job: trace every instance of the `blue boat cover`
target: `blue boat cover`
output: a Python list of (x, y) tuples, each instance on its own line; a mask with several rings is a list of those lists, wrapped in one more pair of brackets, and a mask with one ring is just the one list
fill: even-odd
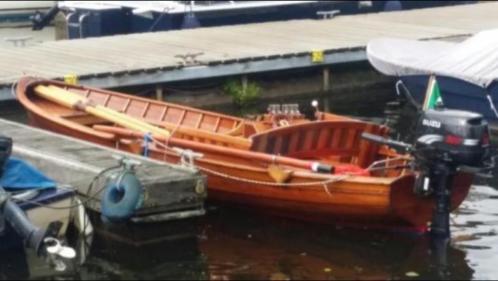
[(13, 191), (17, 190), (40, 189), (47, 189), (56, 187), (56, 183), (51, 179), (46, 176), (37, 169), (28, 163), (22, 160), (15, 158), (11, 157), (6, 161), (4, 169), (3, 174), (0, 179), (0, 185), (7, 190)]

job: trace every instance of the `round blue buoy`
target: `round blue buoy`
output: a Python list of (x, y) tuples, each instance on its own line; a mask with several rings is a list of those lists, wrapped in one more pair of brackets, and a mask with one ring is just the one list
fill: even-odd
[(101, 201), (101, 213), (104, 218), (112, 222), (119, 222), (126, 221), (135, 214), (136, 210), (140, 208), (143, 205), (144, 195), (143, 189), (140, 182), (134, 174), (128, 171), (119, 174), (115, 181), (109, 182), (105, 188), (105, 191)]

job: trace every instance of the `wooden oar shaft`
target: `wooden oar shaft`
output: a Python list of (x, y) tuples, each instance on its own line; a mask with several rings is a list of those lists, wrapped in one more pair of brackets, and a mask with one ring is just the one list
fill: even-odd
[(77, 94), (52, 86), (47, 87), (40, 85), (35, 88), (35, 92), (39, 95), (51, 101), (69, 108), (77, 108), (97, 117), (107, 120), (124, 127), (144, 133), (150, 133), (167, 137), (171, 136), (168, 131), (152, 125), (145, 122), (118, 112), (100, 105), (94, 105), (88, 101), (88, 99)]
[[(167, 139), (160, 136), (155, 136), (156, 140), (162, 142), (167, 140), (170, 145), (184, 148), (188, 148), (198, 152), (228, 153), (233, 156), (237, 157), (253, 159), (255, 161), (262, 161), (271, 164), (271, 163), (284, 165), (311, 170), (313, 169), (313, 165), (317, 165), (317, 162), (302, 160), (256, 152), (249, 151), (233, 148), (201, 143), (192, 141), (179, 139), (174, 137)], [(144, 138), (144, 133), (123, 128), (101, 125), (94, 125), (93, 129), (103, 132), (112, 133), (123, 137), (134, 138)]]
[(125, 114), (112, 110), (103, 106), (97, 105), (96, 108), (101, 111), (105, 112), (115, 117), (125, 121), (133, 124), (141, 128), (139, 131), (153, 133), (151, 134), (161, 135), (167, 137), (171, 136), (170, 135), (169, 131), (163, 129), (156, 126), (150, 124), (145, 121), (140, 120), (129, 116)]
[(75, 107), (73, 106), (79, 102), (82, 102), (82, 98), (74, 96), (75, 95), (67, 95), (61, 96), (59, 95), (55, 92), (51, 91), (48, 87), (40, 85), (35, 87), (35, 91), (38, 95), (43, 97), (44, 98), (53, 102), (64, 106), (70, 108)]
[[(101, 105), (95, 105), (94, 107), (102, 111), (104, 111), (119, 118), (127, 121), (136, 125), (133, 129), (142, 132), (149, 132), (155, 135), (162, 135), (169, 136), (171, 129), (178, 133), (186, 135), (195, 138), (207, 139), (231, 147), (247, 149), (251, 146), (251, 141), (243, 138), (230, 136), (191, 128), (164, 122), (160, 123), (152, 123), (147, 121), (143, 121), (123, 113), (118, 112)], [(66, 91), (56, 86), (51, 85), (47, 87), (63, 96), (76, 95), (77, 98), (83, 98), (71, 92)], [(161, 126), (167, 129), (167, 130), (160, 127)], [(142, 127), (137, 129), (137, 126)]]
[[(91, 103), (87, 106), (91, 106), (102, 112), (106, 112), (107, 114), (106, 116), (112, 115), (119, 119), (134, 125), (134, 129), (138, 128), (139, 131), (168, 136), (170, 135), (168, 131), (153, 125), (146, 122), (119, 112), (101, 105), (96, 104), (92, 105)], [(59, 94), (61, 96), (71, 96), (75, 99), (77, 98), (81, 99), (88, 104), (88, 99), (80, 96), (74, 93), (60, 88), (52, 85), (47, 87), (52, 91)]]

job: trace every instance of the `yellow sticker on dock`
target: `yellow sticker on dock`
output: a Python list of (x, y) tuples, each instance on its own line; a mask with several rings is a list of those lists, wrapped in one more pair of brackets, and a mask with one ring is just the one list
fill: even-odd
[(311, 59), (313, 63), (320, 63), (324, 62), (324, 54), (323, 50), (313, 50), (311, 53)]
[(73, 85), (77, 85), (78, 83), (78, 76), (75, 74), (67, 74), (65, 75), (64, 76), (64, 81), (65, 83)]

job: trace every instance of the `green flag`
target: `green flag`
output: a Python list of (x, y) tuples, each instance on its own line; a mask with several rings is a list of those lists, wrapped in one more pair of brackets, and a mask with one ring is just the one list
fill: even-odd
[(431, 75), (431, 76), (429, 80), (427, 89), (423, 106), (423, 110), (434, 109), (438, 104), (442, 104), (443, 102), (438, 84), (436, 79), (434, 75)]

